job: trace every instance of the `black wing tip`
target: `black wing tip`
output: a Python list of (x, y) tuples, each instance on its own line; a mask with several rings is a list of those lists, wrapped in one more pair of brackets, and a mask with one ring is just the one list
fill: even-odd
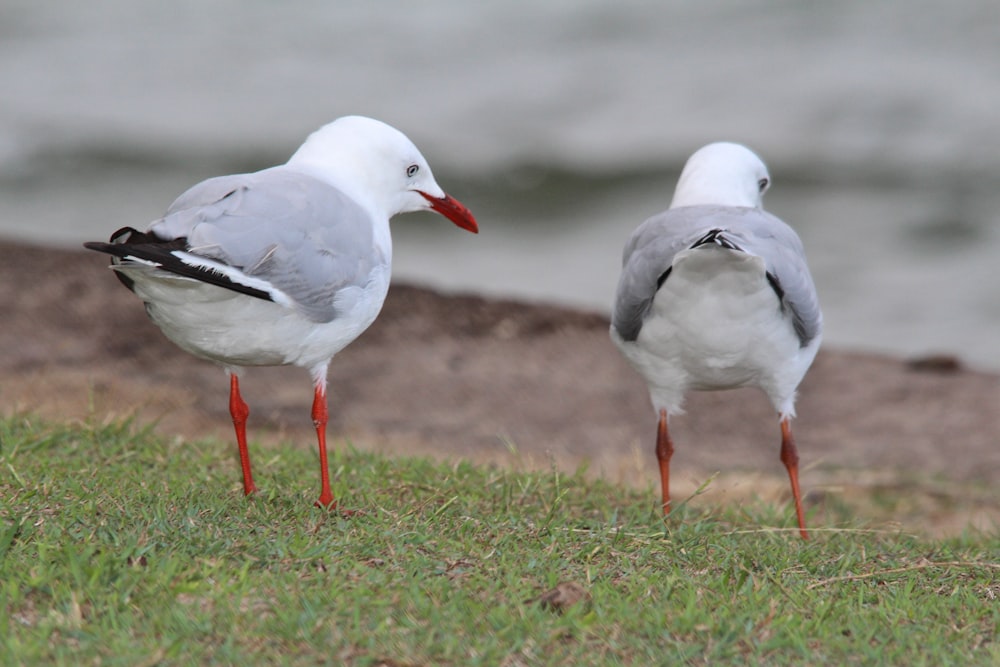
[(770, 286), (775, 293), (779, 301), (784, 309), (785, 296), (785, 292), (778, 278), (774, 273), (767, 271), (765, 274), (767, 280)]
[(87, 249), (110, 254), (115, 254), (113, 245), (106, 242), (83, 242), (83, 247)]
[(731, 250), (741, 251), (742, 249), (727, 236), (728, 230), (720, 228), (716, 228), (709, 231), (690, 246), (690, 249), (694, 249), (704, 245), (713, 244)]
[(800, 344), (800, 349), (808, 346), (815, 338), (815, 333), (810, 332), (799, 311), (795, 309), (793, 304), (788, 304), (785, 298), (785, 291), (781, 285), (780, 281), (776, 275), (769, 271), (765, 274), (768, 282), (778, 299), (782, 313), (786, 312), (786, 304), (791, 312), (792, 325)]
[[(112, 255), (120, 259), (135, 258), (155, 263), (162, 270), (181, 276), (197, 280), (266, 301), (273, 301), (272, 295), (266, 291), (236, 282), (216, 271), (184, 263), (172, 252), (187, 249), (187, 239), (183, 237), (167, 241), (147, 232), (142, 232), (130, 227), (123, 227), (112, 234), (109, 242), (86, 242), (82, 245), (88, 249)], [(134, 282), (119, 271), (115, 273), (127, 288), (132, 289)]]
[(663, 285), (670, 275), (672, 271), (672, 266), (669, 266), (657, 279), (656, 290), (658, 291)]
[(124, 256), (125, 251), (122, 246), (129, 243), (142, 242), (156, 242), (160, 240), (150, 234), (138, 231), (134, 228), (126, 226), (119, 229), (112, 234), (107, 242), (88, 241), (83, 243), (84, 248), (96, 251), (119, 256)]
[(637, 341), (639, 333), (641, 329), (641, 325), (632, 327), (624, 331), (620, 330), (616, 327), (616, 331), (623, 342), (630, 343), (634, 343)]

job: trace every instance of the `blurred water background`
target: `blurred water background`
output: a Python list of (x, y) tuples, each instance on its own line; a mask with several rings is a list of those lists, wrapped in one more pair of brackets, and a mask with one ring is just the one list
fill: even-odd
[(426, 155), (441, 185), (475, 211), (483, 231), (475, 238), (432, 216), (405, 216), (394, 222), (395, 277), (443, 289), (522, 298), (608, 312), (617, 277), (622, 244), (634, 226), (669, 204), (674, 181), (687, 155), (706, 142), (723, 139), (745, 142), (767, 161), (774, 181), (765, 206), (800, 231), (825, 309), (827, 346), (911, 355), (949, 352), (977, 367), (1000, 370), (1000, 19), (995, 0), (802, 2), (630, 1), (347, 2), (251, 0), (136, 2), (127, 0), (45, 3), (32, 0), (0, 0), (0, 238), (70, 247), (155, 218), (188, 186), (208, 176), (262, 168), (284, 161), (311, 130), (339, 115), (358, 113), (381, 118), (407, 133)]

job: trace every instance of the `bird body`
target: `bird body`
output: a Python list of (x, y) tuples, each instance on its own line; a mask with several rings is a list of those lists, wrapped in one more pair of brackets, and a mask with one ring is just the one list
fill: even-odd
[(788, 422), (794, 415), (795, 392), (818, 351), (821, 339), (822, 317), (800, 239), (788, 225), (761, 209), (761, 197), (771, 181), (758, 156), (738, 144), (719, 143), (704, 147), (690, 158), (681, 176), (671, 208), (641, 224), (627, 242), (612, 317), (611, 338), (629, 362), (647, 381), (653, 406), (660, 417), (657, 452), (660, 459), (664, 509), (669, 512), (668, 474), (671, 448), (667, 416), (682, 413), (684, 395), (691, 390), (722, 390), (755, 385), (767, 394), (789, 435), (782, 451), (792, 447)]
[[(680, 415), (686, 390), (714, 390), (760, 385), (780, 413), (794, 416), (794, 392), (816, 354), (820, 341), (821, 315), (797, 235), (784, 222), (758, 209), (746, 207), (693, 206), (670, 210), (647, 221), (633, 234), (625, 252), (624, 267), (613, 315), (612, 337), (632, 364), (650, 381), (654, 407)], [(717, 236), (711, 241), (701, 242), (713, 230)]]
[(188, 352), (222, 365), (231, 375), (230, 408), (236, 428), (247, 495), (255, 491), (245, 440), (246, 406), (239, 394), (238, 379), (243, 366), (297, 365), (310, 371), (315, 389), (313, 416), (320, 442), (322, 487), (319, 504), (333, 506), (326, 470), (326, 373), (331, 358), (368, 328), (379, 313), (389, 287), (392, 253), (389, 219), (400, 213), (431, 209), (471, 232), (479, 230), (471, 213), (438, 186), (425, 159), (405, 135), (382, 122), (358, 116), (346, 116), (315, 131), (285, 164), (252, 173), (211, 178), (185, 191), (145, 233), (126, 227), (113, 234), (110, 243), (86, 243), (88, 248), (111, 254), (118, 278), (144, 302), (149, 316), (169, 339)]
[[(388, 228), (388, 218), (373, 216), (337, 187), (282, 167), (256, 173), (211, 179), (182, 195), (163, 218), (149, 226), (153, 246), (165, 239), (186, 239), (184, 249), (173, 255), (182, 263), (226, 277), (234, 283), (265, 293), (264, 299), (195, 277), (184, 276), (156, 264), (130, 260), (113, 267), (132, 282), (136, 294), (147, 304), (147, 312), (168, 338), (190, 353), (234, 369), (244, 366), (295, 364), (312, 370), (317, 364), (323, 364), (364, 331), (375, 319), (387, 293), (391, 268), (391, 239), (377, 228)], [(134, 238), (128, 251), (135, 253), (141, 242)]]

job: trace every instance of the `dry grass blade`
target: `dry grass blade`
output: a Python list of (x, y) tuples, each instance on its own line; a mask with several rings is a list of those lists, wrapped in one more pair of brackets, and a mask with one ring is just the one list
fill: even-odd
[(935, 560), (908, 566), (881, 570), (860, 574), (844, 575), (830, 578), (816, 582), (808, 586), (807, 591), (817, 588), (840, 582), (866, 579), (876, 577), (910, 572), (934, 567), (949, 568), (979, 568), (1000, 570), (1000, 563), (988, 563), (957, 561), (940, 562)]

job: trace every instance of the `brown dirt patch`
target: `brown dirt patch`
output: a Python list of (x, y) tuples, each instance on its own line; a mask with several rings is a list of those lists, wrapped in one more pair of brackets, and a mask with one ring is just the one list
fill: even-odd
[[(379, 319), (368, 332), (336, 358), (330, 368), (331, 445), (350, 439), (357, 446), (388, 452), (474, 460), (514, 466), (555, 466), (568, 471), (587, 463), (590, 473), (642, 486), (655, 484), (652, 448), (655, 422), (643, 382), (624, 362), (608, 339), (606, 317), (549, 306), (440, 293), (412, 286), (394, 285)], [(156, 420), (159, 432), (193, 438), (231, 438), (226, 379), (220, 370), (177, 349), (149, 322), (138, 300), (119, 285), (97, 254), (0, 243), (0, 405), (5, 413), (23, 412), (68, 419), (137, 415), (141, 421)], [(804, 468), (803, 485), (816, 499), (831, 492), (847, 498), (860, 488), (914, 498), (919, 529), (948, 533), (971, 522), (987, 529), (1000, 523), (1000, 504), (993, 481), (1000, 466), (1000, 377), (940, 363), (916, 365), (887, 357), (823, 349), (801, 388), (795, 427)], [(720, 472), (707, 502), (761, 495), (787, 496), (785, 477), (778, 458), (779, 424), (762, 394), (751, 389), (732, 392), (691, 394), (687, 415), (673, 419), (675, 494), (690, 492), (711, 473)], [(267, 442), (280, 439), (313, 446), (309, 375), (295, 368), (249, 369), (241, 386), (251, 408), (250, 439)]]

